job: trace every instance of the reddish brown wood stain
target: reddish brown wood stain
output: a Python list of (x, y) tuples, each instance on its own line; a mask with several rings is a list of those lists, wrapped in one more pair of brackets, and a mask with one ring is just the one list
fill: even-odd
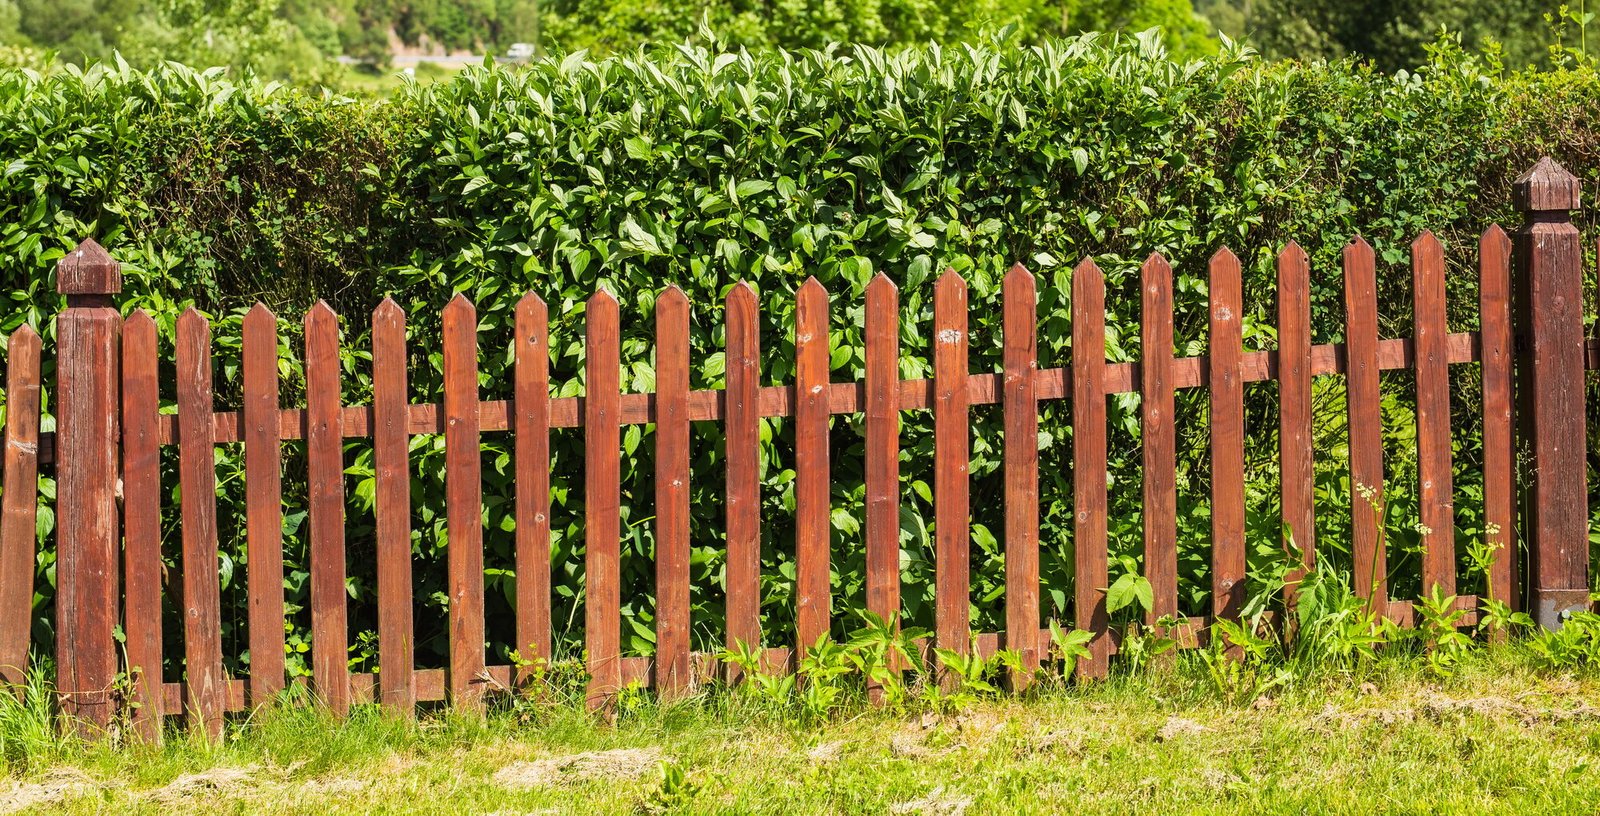
[[(1456, 589), (1449, 365), (1483, 362), (1484, 508), (1491, 543), (1515, 543), (1517, 492), (1513, 399), (1523, 399), (1533, 453), (1547, 468), (1582, 450), (1581, 431), (1582, 338), (1575, 339), (1579, 252), (1575, 231), (1558, 213), (1577, 204), (1576, 180), (1545, 163), (1517, 188), (1531, 214), (1517, 260), (1564, 296), (1513, 314), (1512, 240), (1494, 227), (1478, 243), (1480, 332), (1448, 333), (1443, 249), (1429, 232), (1412, 243), (1414, 339), (1380, 339), (1374, 250), (1358, 238), (1343, 249), (1344, 343), (1313, 344), (1309, 258), (1292, 243), (1278, 257), (1276, 350), (1245, 352), (1240, 260), (1223, 248), (1209, 261), (1208, 355), (1175, 356), (1173, 268), (1157, 254), (1141, 267), (1140, 361), (1108, 363), (1104, 277), (1089, 259), (1071, 274), (1071, 357), (1066, 367), (1040, 370), (1036, 279), (1019, 264), (1003, 278), (999, 371), (971, 373), (969, 332), (968, 281), (949, 270), (931, 287), (931, 378), (900, 379), (901, 291), (882, 273), (867, 283), (861, 320), (866, 362), (861, 382), (832, 382), (830, 293), (814, 278), (794, 293), (794, 384), (761, 385), (759, 296), (747, 283), (730, 287), (724, 306), (726, 381), (717, 389), (691, 390), (692, 303), (674, 286), (655, 299), (655, 394), (621, 394), (619, 303), (603, 290), (587, 303), (583, 397), (552, 398), (548, 307), (531, 293), (515, 309), (511, 400), (481, 399), (476, 308), (462, 295), (443, 308), (443, 403), (410, 404), (405, 313), (387, 299), (372, 313), (372, 405), (342, 406), (339, 319), (325, 303), (305, 315), (305, 408), (280, 406), (277, 317), (259, 304), (242, 319), (242, 409), (215, 412), (210, 324), (192, 309), (176, 321), (176, 413), (160, 414), (157, 324), (137, 310), (124, 321), (99, 300), (117, 269), (92, 243), (59, 273), (74, 306), (59, 323), (68, 359), (61, 361), (63, 439), (39, 432), (41, 338), (26, 326), (9, 338), (0, 528), (0, 681), (19, 682), (33, 622), (37, 465), (60, 460), (61, 504), (90, 508), (72, 520), (61, 510), (59, 678), (81, 723), (110, 723), (113, 699), (86, 687), (120, 666), (99, 643), (121, 609), (135, 734), (159, 740), (162, 715), (181, 711), (212, 740), (221, 736), (225, 713), (270, 701), (285, 687), (281, 443), (306, 440), (313, 690), (337, 716), (368, 700), (409, 716), (418, 701), (445, 699), (476, 710), (486, 690), (532, 679), (538, 665), (489, 665), (486, 640), (481, 434), (513, 433), (516, 645), (520, 657), (547, 659), (552, 647), (551, 428), (584, 428), (584, 599), (590, 706), (606, 706), (627, 682), (650, 684), (672, 699), (725, 669), (691, 644), (691, 483), (719, 476), (691, 470), (691, 422), (722, 421), (726, 443), (726, 643), (750, 645), (773, 670), (788, 670), (832, 626), (832, 415), (862, 413), (864, 590), (868, 609), (890, 621), (900, 616), (900, 412), (933, 411), (935, 633), (918, 648), (1020, 652), (1026, 670), (1010, 680), (1021, 689), (1048, 653), (1040, 606), (1039, 402), (1071, 400), (1073, 620), (1095, 636), (1078, 673), (1101, 678), (1123, 637), (1107, 616), (1107, 395), (1140, 393), (1145, 571), (1155, 593), (1149, 620), (1174, 616), (1181, 646), (1196, 647), (1205, 618), (1184, 618), (1179, 602), (1175, 390), (1209, 388), (1212, 616), (1238, 617), (1245, 587), (1245, 383), (1277, 380), (1281, 517), (1304, 565), (1314, 563), (1312, 378), (1346, 375), (1355, 588), (1402, 625), (1417, 624), (1413, 601), (1389, 599), (1379, 506), (1384, 488), (1380, 370), (1415, 370), (1424, 583), (1450, 594)], [(449, 667), (416, 667), (409, 446), (415, 434), (445, 435)], [(621, 425), (654, 423), (655, 656), (623, 657), (621, 645)], [(795, 647), (761, 648), (761, 418), (789, 416), (794, 438)], [(970, 623), (971, 405), (1002, 405), (1006, 631), (973, 633)], [(348, 671), (343, 440), (373, 439), (379, 672)], [(214, 446), (244, 442), (249, 678), (233, 681), (224, 673)], [(184, 681), (162, 683), (162, 508), (161, 445), (178, 446), (180, 567)], [(1582, 494), (1571, 485), (1534, 478), (1533, 544), (1579, 527)], [(1553, 604), (1579, 593), (1587, 554), (1547, 545), (1533, 561), (1535, 589)], [(1519, 604), (1514, 556), (1503, 546), (1491, 562), (1486, 597)], [(1550, 363), (1514, 380), (1512, 338), (1521, 321)], [(125, 596), (116, 580), (114, 484), (120, 465)], [(1480, 597), (1456, 600), (1474, 624)], [(108, 428), (113, 444), (84, 447)]]

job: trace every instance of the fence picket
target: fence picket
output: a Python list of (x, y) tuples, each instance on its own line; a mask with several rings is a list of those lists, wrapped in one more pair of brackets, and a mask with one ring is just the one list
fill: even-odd
[[(1312, 444), (1311, 337), (1308, 258), (1299, 245), (1291, 241), (1278, 257), (1279, 402), (1281, 505), (1287, 548), (1297, 548), (1303, 565), (1308, 568), (1314, 563), (1315, 554)], [(1293, 597), (1293, 586), (1285, 590), (1286, 596)], [(1304, 573), (1296, 572), (1291, 577), (1291, 582)]]
[(735, 284), (726, 294), (725, 403), (724, 430), (726, 454), (726, 648), (735, 649), (740, 643), (752, 648), (761, 645), (760, 616), (760, 436), (758, 303), (754, 289), (746, 282)]
[(0, 683), (24, 684), (29, 663), (36, 556), (38, 483), (37, 464), (39, 441), (41, 343), (39, 335), (26, 323), (11, 334), (8, 347), (3, 466), (3, 493), (0, 497), (0, 585)]
[(831, 529), (829, 438), (830, 409), (829, 400), (830, 364), (828, 294), (820, 282), (812, 276), (797, 290), (795, 314), (795, 456), (796, 622), (798, 646), (802, 653), (829, 630), (831, 594), (830, 577), (830, 551)]
[(1497, 544), (1487, 584), (1488, 598), (1517, 606), (1515, 510), (1516, 504), (1513, 381), (1511, 250), (1510, 239), (1499, 226), (1491, 226), (1480, 239), (1480, 298), (1484, 424), (1483, 433), (1486, 543)]
[(372, 314), (372, 374), (374, 501), (378, 596), (379, 690), (381, 702), (393, 712), (411, 717), (416, 699), (413, 618), (409, 437), (407, 431), (408, 382), (405, 313), (395, 301), (386, 297)]
[(216, 508), (210, 327), (205, 318), (192, 307), (181, 314), (176, 325), (177, 394), (180, 462), (182, 555), (184, 595), (185, 657), (191, 724), (203, 729), (213, 741), (221, 737), (227, 697), (227, 679), (224, 675), (221, 636), (220, 587)]
[(1037, 299), (1035, 278), (1018, 263), (1009, 270), (1003, 282), (1003, 395), (1004, 431), (1003, 444), (1005, 539), (1006, 648), (1019, 653), (1023, 671), (1012, 673), (1012, 689), (1024, 689), (1041, 662), (1040, 620), (1037, 358)]
[[(970, 459), (968, 377), (967, 284), (954, 270), (946, 270), (934, 287), (934, 397), (935, 481), (934, 487), (936, 566), (936, 642), (938, 646), (966, 655), (970, 647), (970, 524), (968, 468)], [(941, 672), (943, 683), (953, 688), (957, 678)]]
[(481, 709), (485, 680), (485, 634), (482, 526), (480, 408), (477, 369), (477, 317), (474, 305), (459, 292), (443, 310), (443, 409), (446, 419), (446, 492), (448, 537), (450, 690), (452, 702), (470, 709)]
[(1105, 594), (1108, 581), (1106, 457), (1106, 432), (1104, 280), (1100, 269), (1088, 258), (1077, 265), (1072, 278), (1072, 398), (1075, 572), (1074, 593), (1077, 628), (1094, 634), (1089, 646), (1091, 655), (1078, 661), (1077, 672), (1084, 678), (1101, 678), (1107, 675), (1110, 651), (1109, 622)]
[[(1243, 301), (1240, 263), (1232, 251), (1224, 246), (1211, 257), (1209, 275), (1209, 339), (1212, 569), (1212, 611), (1217, 618), (1237, 620), (1241, 614), (1246, 597), (1244, 407), (1241, 374)], [(1238, 655), (1237, 645), (1231, 650)]]
[(550, 417), (548, 307), (543, 300), (531, 292), (520, 298), (515, 312), (514, 347), (514, 417), (516, 552), (516, 645), (523, 659), (518, 671), (518, 682), (528, 682), (542, 663), (546, 665), (552, 656), (550, 517)]
[[(162, 682), (163, 654), (161, 522), (160, 441), (157, 419), (159, 408), (157, 327), (149, 314), (137, 309), (125, 320), (122, 337), (122, 439), (125, 591), (123, 620), (127, 665), (134, 682), (131, 714), (135, 732), (147, 742), (160, 741), (165, 703)], [(15, 356), (17, 347), (13, 338), (12, 352)]]
[(1383, 549), (1381, 525), (1385, 496), (1380, 382), (1378, 360), (1378, 322), (1374, 251), (1359, 237), (1350, 242), (1343, 250), (1346, 318), (1347, 400), (1352, 526), (1352, 554), (1357, 594), (1370, 600), (1373, 610), (1382, 613), (1388, 609), (1387, 558)]
[(1146, 576), (1153, 590), (1153, 605), (1147, 613), (1147, 623), (1153, 625), (1163, 617), (1174, 617), (1178, 614), (1176, 491), (1175, 395), (1172, 374), (1174, 354), (1173, 328), (1172, 269), (1161, 254), (1154, 254), (1142, 265), (1141, 342), (1141, 415), (1143, 470), (1143, 536)]
[(344, 530), (344, 493), (338, 317), (326, 303), (320, 301), (305, 315), (306, 437), (310, 539), (310, 591), (312, 626), (313, 679), (316, 693), (336, 717), (348, 714), (350, 698), (346, 593), (346, 564)]
[(618, 304), (604, 288), (590, 298), (586, 311), (587, 343), (585, 417), (586, 606), (585, 626), (590, 678), (585, 700), (591, 709), (607, 705), (621, 686), (620, 637), (620, 377)]
[(285, 685), (285, 645), (282, 539), (281, 457), (278, 419), (279, 405), (277, 317), (260, 302), (247, 313), (242, 324), (243, 401), (241, 406), (246, 474), (246, 516), (249, 637), (251, 658), (249, 684), (251, 705), (260, 706), (272, 701)]
[(1442, 248), (1432, 232), (1425, 231), (1412, 243), (1414, 299), (1414, 336), (1416, 363), (1417, 425), (1417, 445), (1419, 480), (1419, 511), (1423, 532), (1423, 592), (1425, 596), (1437, 588), (1453, 596), (1456, 586), (1449, 383), (1444, 269)]
[(899, 432), (899, 292), (893, 281), (880, 271), (867, 286), (863, 331), (865, 343), (865, 496), (866, 597), (867, 609), (898, 628), (900, 607)]
[(671, 285), (656, 300), (656, 515), (656, 637), (655, 686), (662, 699), (675, 699), (686, 694), (690, 680), (690, 513), (690, 425), (688, 420), (690, 303), (682, 290)]

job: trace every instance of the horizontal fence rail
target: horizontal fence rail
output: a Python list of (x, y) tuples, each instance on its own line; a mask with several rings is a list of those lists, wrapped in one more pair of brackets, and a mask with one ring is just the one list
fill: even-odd
[[(17, 683), (27, 665), (38, 463), (54, 462), (62, 483), (97, 496), (104, 486), (83, 476), (88, 405), (104, 412), (121, 481), (120, 548), (82, 547), (63, 534), (63, 606), (84, 636), (58, 648), (64, 694), (105, 690), (118, 658), (100, 630), (113, 610), (124, 630), (135, 730), (155, 740), (164, 717), (178, 714), (217, 737), (228, 713), (271, 701), (284, 687), (283, 442), (305, 440), (310, 550), (311, 688), (336, 715), (367, 701), (409, 714), (417, 702), (443, 699), (468, 709), (535, 676), (536, 663), (489, 665), (485, 649), (482, 435), (510, 432), (515, 485), (515, 638), (538, 660), (551, 655), (550, 430), (583, 429), (588, 701), (599, 707), (630, 682), (651, 685), (668, 699), (732, 670), (690, 649), (690, 482), (719, 483), (726, 497), (726, 645), (761, 646), (760, 417), (794, 418), (795, 627), (792, 641), (766, 645), (767, 664), (784, 670), (831, 628), (830, 416), (863, 415), (866, 608), (889, 621), (899, 616), (901, 413), (933, 412), (935, 628), (924, 648), (1018, 652), (1025, 670), (1011, 680), (1019, 688), (1049, 658), (1050, 634), (1040, 608), (1039, 406), (1053, 400), (1071, 404), (1075, 625), (1094, 634), (1079, 675), (1103, 677), (1122, 637), (1108, 616), (1107, 396), (1140, 394), (1144, 571), (1153, 591), (1146, 626), (1176, 619), (1180, 647), (1204, 645), (1209, 620), (1241, 615), (1246, 577), (1244, 384), (1276, 381), (1283, 544), (1306, 569), (1316, 564), (1312, 380), (1330, 375), (1346, 378), (1355, 589), (1401, 626), (1417, 623), (1411, 600), (1390, 597), (1380, 519), (1358, 507), (1384, 491), (1380, 371), (1414, 371), (1424, 590), (1456, 591), (1449, 366), (1473, 362), (1483, 370), (1484, 518), (1503, 537), (1488, 573), (1488, 595), (1518, 606), (1516, 436), (1570, 444), (1573, 416), (1515, 426), (1514, 401), (1530, 397), (1515, 370), (1514, 334), (1576, 357), (1578, 376), (1532, 388), (1577, 390), (1576, 443), (1582, 445), (1582, 370), (1597, 350), (1570, 326), (1547, 326), (1536, 302), (1514, 311), (1513, 240), (1492, 226), (1478, 245), (1480, 330), (1450, 333), (1446, 321), (1444, 251), (1429, 232), (1412, 243), (1413, 336), (1380, 340), (1373, 249), (1357, 238), (1343, 250), (1344, 343), (1311, 342), (1309, 260), (1293, 243), (1278, 256), (1276, 350), (1244, 349), (1240, 260), (1224, 247), (1209, 260), (1208, 354), (1175, 356), (1173, 268), (1155, 254), (1140, 269), (1140, 361), (1108, 362), (1104, 277), (1090, 259), (1071, 275), (1071, 357), (1063, 367), (1040, 369), (1037, 283), (1020, 264), (1003, 277), (1001, 372), (971, 372), (967, 282), (949, 270), (933, 284), (930, 379), (901, 379), (899, 290), (881, 273), (865, 287), (863, 381), (830, 382), (829, 339), (838, 305), (814, 277), (795, 292), (793, 385), (761, 386), (760, 318), (755, 290), (741, 282), (726, 294), (725, 388), (690, 389), (689, 297), (670, 285), (655, 300), (656, 391), (621, 393), (617, 298), (602, 289), (585, 304), (585, 395), (552, 397), (547, 304), (531, 292), (514, 309), (511, 400), (481, 399), (477, 308), (461, 294), (442, 309), (442, 402), (410, 403), (405, 311), (386, 299), (371, 314), (372, 404), (342, 405), (339, 316), (320, 302), (304, 316), (305, 407), (280, 405), (278, 318), (259, 304), (241, 322), (243, 400), (239, 411), (214, 410), (211, 324), (196, 310), (183, 313), (174, 329), (176, 413), (161, 413), (157, 324), (141, 310), (114, 320), (111, 364), (72, 375), (83, 394), (49, 446), (39, 432), (40, 337), (25, 326), (10, 337), (0, 543), (0, 678)], [(447, 544), (448, 666), (416, 666), (409, 437), (443, 434)], [(625, 657), (621, 648), (621, 429), (655, 424), (655, 656)], [(1004, 631), (972, 633), (969, 621), (971, 411), (997, 404), (1003, 416)], [(1174, 396), (1195, 387), (1209, 391), (1211, 615), (1180, 618)], [(344, 439), (372, 439), (379, 673), (349, 671)], [(245, 459), (249, 678), (224, 672), (219, 574), (218, 559), (215, 446), (242, 442)], [(182, 630), (185, 681), (162, 683), (162, 448), (176, 446), (179, 461)], [(1550, 473), (1534, 474), (1533, 592), (1569, 592), (1588, 567), (1538, 552), (1544, 536), (1568, 537), (1587, 517), (1540, 510), (1537, 488)], [(101, 319), (116, 288), (109, 256), (88, 241), (75, 258), (102, 277), (79, 278), (62, 319)], [(690, 422), (720, 421), (727, 453), (724, 473), (691, 470)], [(1571, 224), (1549, 217), (1572, 199), (1527, 197), (1531, 229)], [(1519, 185), (1559, 190), (1558, 166), (1542, 164)], [(84, 703), (76, 713), (91, 725), (107, 723), (109, 706)], [(1482, 598), (1463, 595), (1464, 626), (1475, 622)], [(1517, 264), (1577, 264), (1569, 256), (1514, 258)], [(64, 388), (74, 352), (63, 342), (58, 352)]]

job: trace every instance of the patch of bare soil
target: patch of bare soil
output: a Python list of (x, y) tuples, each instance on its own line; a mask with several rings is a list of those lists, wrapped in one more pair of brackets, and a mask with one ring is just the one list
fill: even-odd
[(846, 744), (843, 740), (822, 743), (813, 747), (806, 752), (807, 758), (813, 762), (824, 763), (837, 761), (841, 757)]
[(260, 768), (252, 766), (248, 767), (218, 767), (195, 773), (181, 775), (166, 785), (147, 794), (153, 800), (166, 805), (173, 805), (197, 796), (231, 795), (242, 793), (255, 787)]
[(1600, 719), (1600, 709), (1581, 702), (1571, 706), (1559, 707), (1528, 704), (1519, 698), (1493, 696), (1459, 699), (1438, 696), (1431, 696), (1400, 707), (1342, 710), (1330, 704), (1316, 717), (1319, 722), (1332, 724), (1348, 729), (1374, 724), (1386, 726), (1416, 722), (1420, 720), (1436, 722), (1443, 720), (1473, 717), (1514, 720), (1527, 727), (1536, 724)]
[(1209, 730), (1206, 726), (1192, 720), (1178, 717), (1170, 717), (1155, 735), (1155, 739), (1160, 742), (1166, 742), (1182, 737), (1202, 733)]
[(513, 762), (494, 773), (493, 780), (496, 784), (513, 789), (525, 789), (606, 779), (634, 779), (656, 767), (662, 757), (660, 749), (652, 747), (644, 749), (621, 749), (584, 753), (532, 761)]
[(893, 814), (909, 816), (914, 814), (918, 816), (962, 816), (972, 804), (972, 798), (945, 794), (943, 787), (936, 787), (925, 796), (893, 805), (889, 812)]
[(33, 781), (18, 781), (5, 788), (0, 788), (0, 814), (10, 814), (33, 808), (47, 807), (59, 804), (72, 797), (93, 792), (99, 788), (99, 784), (80, 769), (64, 768), (49, 772), (41, 778)]

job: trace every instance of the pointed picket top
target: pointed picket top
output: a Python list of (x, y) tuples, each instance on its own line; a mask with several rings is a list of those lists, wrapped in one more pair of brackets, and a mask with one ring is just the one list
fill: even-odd
[(1513, 198), (1515, 206), (1523, 212), (1563, 212), (1581, 209), (1581, 182), (1558, 163), (1545, 155), (1530, 169), (1513, 181)]
[(741, 280), (733, 285), (726, 294), (725, 299), (726, 304), (731, 307), (736, 303), (747, 305), (753, 309), (757, 303), (757, 294), (755, 289), (749, 282)]
[(1164, 277), (1170, 281), (1172, 272), (1170, 264), (1161, 252), (1152, 252), (1141, 266), (1142, 285), (1147, 289), (1153, 289), (1157, 284), (1159, 278)]
[(898, 294), (898, 286), (884, 272), (879, 271), (872, 278), (867, 285), (866, 290), (869, 297), (876, 291), (880, 291)]
[(967, 283), (962, 276), (951, 267), (947, 267), (936, 282), (935, 287), (936, 292), (947, 289), (958, 289), (964, 292), (967, 288)]
[(274, 327), (276, 326), (276, 315), (263, 303), (258, 301), (248, 310), (242, 322), (245, 327), (263, 324)]
[(1374, 250), (1363, 237), (1358, 234), (1348, 241), (1343, 251), (1347, 257), (1354, 255), (1372, 255)]
[(1489, 228), (1485, 230), (1480, 239), (1480, 249), (1485, 249), (1493, 247), (1508, 247), (1510, 242), (1508, 234), (1497, 224), (1493, 224)]
[(1035, 283), (1035, 277), (1022, 263), (1016, 262), (1009, 268), (1003, 279), (1003, 289), (1024, 284), (1031, 286)]
[(113, 260), (107, 251), (93, 239), (87, 238), (57, 262), (57, 292), (64, 295), (101, 295), (116, 294), (121, 291), (122, 281), (119, 264)]
[[(1225, 245), (1212, 254), (1208, 266), (1208, 310), (1213, 323), (1235, 322), (1240, 318), (1237, 313), (1240, 288), (1241, 263), (1235, 253)], [(1234, 294), (1225, 297), (1217, 294), (1219, 289)]]
[(1425, 229), (1412, 241), (1411, 248), (1414, 257), (1421, 253), (1428, 253), (1442, 256), (1442, 246), (1432, 231)]
[(1308, 255), (1295, 240), (1290, 240), (1279, 254), (1278, 258), (1281, 264), (1287, 262), (1303, 264), (1308, 263)]
[(404, 310), (390, 297), (385, 297), (374, 310), (372, 316), (374, 322), (386, 321), (403, 322), (406, 317)]
[(124, 320), (124, 330), (132, 329), (141, 331), (155, 329), (155, 320), (151, 314), (142, 308), (135, 308)]
[(827, 290), (815, 276), (809, 276), (798, 290), (797, 295), (805, 299), (819, 298), (826, 300), (828, 296)]
[(548, 304), (536, 293), (531, 291), (524, 294), (518, 301), (515, 307), (516, 312), (535, 311), (543, 311), (548, 315)]
[[(29, 324), (23, 323), (10, 335), (9, 342), (13, 344), (18, 343), (37, 343), (40, 339), (38, 332)], [(129, 322), (136, 315), (142, 315), (145, 321), (151, 321), (149, 315), (141, 310), (137, 310), (134, 315), (130, 315)]]
[(656, 307), (659, 311), (664, 301), (668, 307), (681, 304), (687, 307), (689, 300), (687, 296), (675, 283), (669, 283), (656, 298)]
[(197, 325), (204, 330), (209, 331), (209, 321), (204, 314), (191, 305), (180, 314), (176, 322), (176, 327), (179, 332), (190, 331)]
[(317, 303), (306, 312), (302, 323), (308, 327), (314, 324), (328, 323), (337, 326), (337, 314), (326, 301), (319, 299)]
[(1086, 276), (1091, 279), (1100, 280), (1102, 277), (1102, 272), (1092, 258), (1084, 257), (1074, 268), (1074, 273), (1073, 277), (1075, 282), (1081, 276)]
[(462, 293), (458, 292), (452, 297), (443, 310), (443, 316), (445, 320), (458, 319), (476, 319), (476, 305)]
[(598, 307), (606, 307), (615, 308), (618, 302), (615, 297), (605, 286), (599, 286), (587, 302), (587, 308), (592, 309)]

